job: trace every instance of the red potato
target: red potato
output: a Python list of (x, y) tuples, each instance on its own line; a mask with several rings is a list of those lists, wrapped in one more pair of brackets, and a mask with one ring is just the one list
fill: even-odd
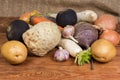
[(116, 17), (112, 15), (108, 14), (104, 14), (102, 15), (95, 21), (95, 25), (96, 25), (104, 30), (108, 30), (107, 29), (111, 30), (115, 30), (118, 23), (118, 21)]
[(115, 31), (111, 30), (107, 30), (103, 31), (104, 32), (100, 35), (100, 39), (105, 39), (111, 41), (114, 45), (115, 46), (119, 44), (120, 38), (119, 34)]

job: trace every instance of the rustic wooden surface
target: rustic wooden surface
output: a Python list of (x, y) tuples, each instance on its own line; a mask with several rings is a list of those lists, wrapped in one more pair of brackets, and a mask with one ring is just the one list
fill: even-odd
[[(62, 79), (67, 80), (103, 80), (101, 79), (108, 80), (120, 80), (120, 48), (118, 45), (117, 48), (117, 55), (111, 62), (103, 64), (95, 61), (94, 64), (94, 70), (90, 70), (90, 65), (88, 64), (83, 65), (85, 66), (78, 66), (75, 64), (74, 63), (74, 58), (70, 58), (68, 61), (64, 62), (57, 62), (53, 60), (53, 56), (55, 49), (50, 52), (45, 56), (44, 57), (28, 56), (27, 60), (23, 63), (19, 65), (12, 65), (7, 62), (0, 54), (0, 80), (64, 80)], [(5, 34), (5, 32), (6, 28), (11, 21), (18, 18), (0, 18), (0, 48), (2, 44), (7, 41)]]

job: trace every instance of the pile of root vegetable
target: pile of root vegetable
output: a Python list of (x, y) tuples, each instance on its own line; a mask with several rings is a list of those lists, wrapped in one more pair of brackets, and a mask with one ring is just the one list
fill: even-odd
[(6, 60), (12, 64), (19, 64), (25, 61), (29, 52), (37, 56), (43, 56), (56, 47), (58, 48), (55, 52), (53, 57), (55, 61), (65, 61), (69, 59), (70, 57), (74, 57), (76, 59), (73, 61), (79, 65), (83, 65), (86, 63), (92, 62), (94, 60), (93, 59), (99, 62), (108, 62), (112, 60), (116, 55), (116, 47), (114, 46), (117, 46), (120, 40), (119, 34), (115, 31), (116, 28), (118, 24), (118, 21), (116, 17), (110, 14), (105, 14), (99, 15), (95, 13), (97, 12), (90, 10), (86, 10), (79, 12), (75, 12), (77, 11), (70, 9), (66, 9), (68, 10), (59, 11), (58, 13), (54, 14), (48, 13), (50, 14), (44, 15), (40, 13), (41, 12), (35, 10), (30, 12), (27, 12), (21, 15), (18, 20), (16, 20), (10, 23), (8, 27), (7, 26), (6, 34), (8, 41), (2, 45), (1, 49), (1, 53)]

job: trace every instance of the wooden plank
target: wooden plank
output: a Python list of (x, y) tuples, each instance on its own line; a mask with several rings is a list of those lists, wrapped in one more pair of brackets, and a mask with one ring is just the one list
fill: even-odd
[[(83, 65), (85, 66), (78, 66), (75, 64), (74, 63), (74, 58), (71, 57), (68, 61), (64, 62), (58, 62), (54, 61), (53, 57), (54, 51), (57, 49), (54, 49), (46, 55), (44, 57), (28, 56), (27, 60), (23, 63), (19, 65), (12, 65), (7, 62), (0, 54), (0, 80), (64, 80), (62, 79), (67, 80), (100, 80), (104, 79), (105, 80), (120, 80), (120, 46), (117, 46), (117, 55), (111, 62), (103, 64), (95, 61), (94, 64), (94, 70), (90, 70), (90, 65), (88, 64)], [(4, 32), (7, 26), (12, 20), (17, 19), (15, 18), (0, 18), (0, 31), (3, 28), (4, 31), (0, 32), (0, 48), (2, 44), (7, 41), (6, 37)], [(1, 19), (3, 20), (7, 20), (5, 21), (7, 22), (1, 23)], [(2, 28), (1, 26), (2, 23)], [(6, 26), (4, 26), (5, 24)]]

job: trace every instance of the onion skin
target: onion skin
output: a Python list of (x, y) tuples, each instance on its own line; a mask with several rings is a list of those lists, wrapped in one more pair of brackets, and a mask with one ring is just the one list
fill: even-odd
[(112, 15), (108, 14), (104, 14), (102, 15), (95, 21), (95, 25), (99, 26), (100, 27), (104, 30), (108, 30), (107, 29), (111, 30), (115, 30), (118, 23), (118, 21), (116, 17)]
[(117, 51), (115, 47), (110, 41), (103, 39), (98, 39), (100, 40), (96, 40), (91, 46), (92, 57), (97, 61), (102, 62), (108, 62), (112, 60), (116, 55)]
[(108, 40), (113, 43), (114, 46), (117, 46), (119, 44), (120, 38), (119, 34), (115, 31), (111, 30), (107, 30), (103, 31), (104, 32), (100, 35), (100, 39), (104, 39)]

